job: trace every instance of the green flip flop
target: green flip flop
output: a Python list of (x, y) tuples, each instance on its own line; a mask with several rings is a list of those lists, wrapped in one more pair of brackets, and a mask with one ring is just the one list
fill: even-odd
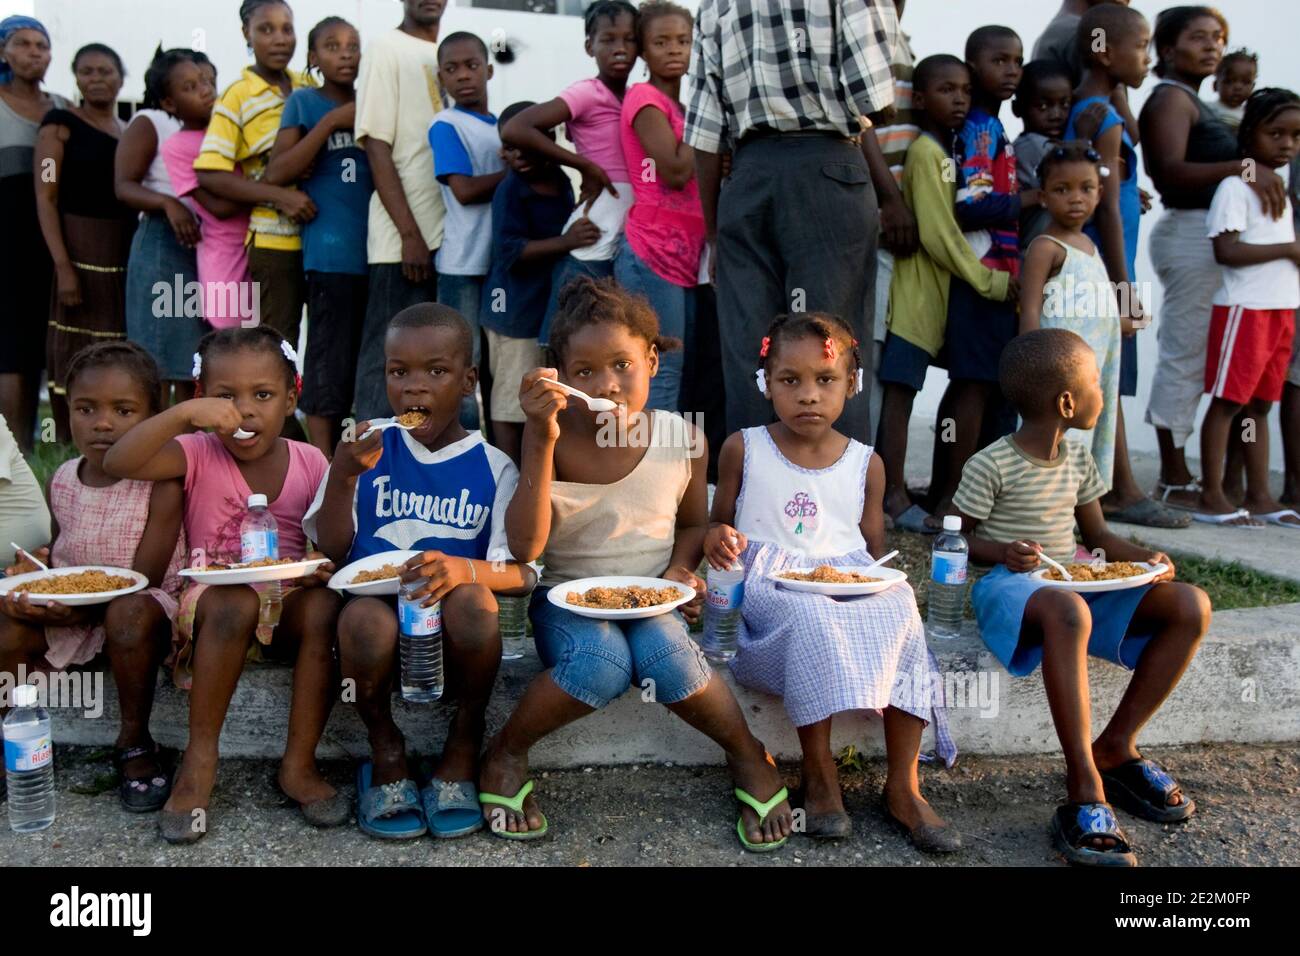
[[(534, 789), (534, 781), (528, 780), (513, 797), (506, 797), (501, 795), (479, 791), (478, 798), (479, 804), (503, 806), (522, 816), (524, 801)], [(490, 832), (499, 837), (512, 840), (523, 841), (539, 839), (545, 836), (549, 829), (549, 823), (543, 813), (541, 829), (522, 832), (513, 832), (494, 826), (489, 826)]]
[[(733, 790), (737, 800), (753, 809), (759, 818), (760, 828), (772, 811), (782, 802), (789, 798), (787, 787), (783, 786), (765, 803), (761, 803), (749, 793), (738, 787)], [(746, 851), (758, 853), (770, 852), (778, 849), (786, 844), (788, 836), (776, 841), (757, 843), (750, 842), (746, 837), (743, 824), (743, 817), (738, 817), (736, 828), (738, 837)]]

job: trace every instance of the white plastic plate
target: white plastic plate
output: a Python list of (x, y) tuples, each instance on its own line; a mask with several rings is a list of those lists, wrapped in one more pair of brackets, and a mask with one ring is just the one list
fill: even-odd
[(180, 570), (180, 575), (196, 582), (211, 585), (231, 585), (263, 583), (301, 578), (314, 572), (322, 565), (328, 562), (326, 558), (319, 558), (290, 563), (246, 568), (234, 568), (222, 570), (208, 570), (190, 567)]
[[(632, 576), (601, 576), (581, 579), (552, 587), (547, 594), (548, 600), (555, 605), (580, 616), (604, 620), (625, 620), (647, 618), (670, 612), (693, 599), (696, 595), (695, 589), (681, 583), (660, 578)], [(567, 603), (566, 596), (571, 593), (582, 593), (593, 587), (625, 587), (630, 586), (657, 588), (670, 587), (677, 590), (681, 596), (676, 600), (668, 603), (641, 608), (606, 610)]]
[(393, 550), (372, 555), (353, 562), (334, 573), (328, 584), (330, 588), (356, 595), (385, 596), (396, 596), (399, 592), (400, 583), (398, 578), (393, 578), (367, 582), (355, 585), (350, 583), (359, 573), (380, 568), (389, 564), (400, 566), (421, 552), (414, 550)]
[(106, 592), (62, 594), (42, 593), (38, 594), (27, 592), (27, 597), (32, 605), (44, 605), (54, 602), (68, 606), (88, 606), (107, 603), (118, 597), (136, 592), (148, 587), (148, 580), (145, 575), (130, 569), (107, 566), (69, 566), (54, 568), (48, 571), (37, 571), (0, 579), (0, 594), (8, 593), (21, 583), (87, 571), (99, 570), (111, 575), (131, 578), (134, 583), (129, 587)]
[(1163, 563), (1153, 565), (1146, 562), (1134, 562), (1148, 569), (1145, 573), (1124, 578), (1098, 581), (1063, 581), (1049, 580), (1044, 577), (1050, 569), (1046, 567), (1037, 569), (1030, 573), (1036, 579), (1051, 587), (1062, 588), (1083, 593), (1096, 593), (1134, 588), (1148, 584), (1168, 569)]
[(779, 587), (790, 590), (820, 594), (835, 597), (847, 597), (873, 594), (887, 589), (907, 579), (907, 575), (903, 571), (888, 567), (876, 568), (868, 571), (866, 566), (835, 566), (836, 570), (848, 573), (860, 573), (880, 580), (871, 582), (855, 583), (826, 583), (792, 580), (781, 577), (781, 573), (809, 573), (814, 570), (815, 566), (786, 568), (779, 572), (768, 573), (768, 578), (776, 582)]

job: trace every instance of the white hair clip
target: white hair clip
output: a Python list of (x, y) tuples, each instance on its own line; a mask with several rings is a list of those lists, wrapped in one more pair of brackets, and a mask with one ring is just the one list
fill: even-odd
[(1107, 165), (1101, 164), (1098, 167), (1099, 175), (1102, 179), (1110, 177), (1110, 169)]
[(856, 374), (856, 389), (855, 394), (861, 394), (864, 389), (864, 372), (862, 368), (858, 368)]
[(765, 397), (768, 393), (768, 389), (765, 369), (760, 368), (755, 372), (756, 383), (759, 390)]
[(193, 355), (192, 377), (196, 380), (200, 379), (202, 368), (202, 358), (200, 353), (196, 352)]
[(281, 341), (281, 348), (282, 352), (288, 361), (296, 367), (298, 360), (298, 355), (294, 349), (287, 340)]

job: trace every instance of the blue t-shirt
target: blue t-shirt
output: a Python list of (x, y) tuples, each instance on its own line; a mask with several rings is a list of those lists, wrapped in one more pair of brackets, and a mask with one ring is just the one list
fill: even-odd
[(505, 336), (516, 338), (536, 338), (540, 331), (550, 296), (552, 271), (559, 258), (519, 262), (519, 256), (529, 241), (560, 236), (575, 204), (572, 187), (565, 175), (557, 169), (553, 171), (560, 190), (557, 195), (542, 195), (512, 169), (496, 189), (492, 204), (493, 241), (491, 265), (483, 288), (480, 321), (483, 326)]
[[(377, 464), (357, 479), (353, 504), (354, 540), (346, 560), (350, 562), (390, 550), (439, 550), (446, 554), (478, 560), (511, 560), (505, 529), (505, 514), (518, 482), (518, 471), (505, 452), (487, 444), (479, 432), (433, 452), (399, 429), (386, 429), (383, 434), (383, 451)], [(314, 541), (328, 479), (326, 475), (303, 521), (304, 532)]]
[[(1119, 182), (1119, 206), (1122, 223), (1126, 259), (1130, 282), (1135, 280), (1135, 269), (1141, 213), (1141, 205), (1138, 184), (1137, 157), (1134, 146), (1121, 116), (1106, 98), (1093, 96), (1078, 101), (1072, 106), (1065, 134), (1065, 140), (1076, 140), (1075, 123), (1080, 113), (1093, 103), (1102, 102), (1107, 104), (1107, 113), (1098, 130), (1096, 137), (1118, 124), (1121, 128), (1121, 157), (1127, 169), (1127, 176)], [(1084, 232), (1100, 248), (1101, 240), (1095, 224), (1095, 217), (1084, 227)], [(1120, 170), (1113, 170), (1112, 175), (1119, 177)]]
[[(367, 275), (367, 224), (373, 181), (364, 149), (356, 144), (351, 129), (334, 131), (317, 157), (311, 173), (300, 185), (317, 206), (317, 217), (302, 226), (304, 271)], [(293, 92), (285, 104), (280, 128), (298, 127), (305, 133), (321, 121), (326, 114), (339, 105), (318, 89), (304, 88)]]

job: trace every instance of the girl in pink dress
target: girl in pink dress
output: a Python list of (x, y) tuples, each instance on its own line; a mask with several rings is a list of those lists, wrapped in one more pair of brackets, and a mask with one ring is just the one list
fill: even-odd
[[(43, 668), (57, 670), (88, 663), (106, 648), (120, 700), (121, 722), (114, 756), (120, 775), (119, 794), (123, 807), (131, 812), (157, 811), (168, 798), (170, 785), (148, 728), (157, 671), (171, 647), (185, 546), (181, 536), (181, 482), (115, 479), (102, 468), (107, 451), (132, 427), (159, 411), (160, 373), (151, 355), (133, 342), (103, 342), (83, 348), (70, 361), (65, 381), (71, 416), (71, 436), (81, 456), (63, 464), (51, 478), (48, 493), (54, 527), (51, 545), (33, 551), (49, 567), (91, 565), (130, 568), (148, 577), (150, 587), (100, 605), (72, 607), (61, 604), (33, 605), (25, 594), (6, 593), (0, 603), (0, 671), (11, 674)], [(23, 554), (7, 576), (40, 570)]]
[[(323, 454), (312, 445), (280, 438), (285, 418), (294, 414), (300, 384), (293, 348), (270, 326), (221, 329), (203, 338), (194, 362), (200, 397), (170, 407), (130, 435), (106, 458), (106, 468), (119, 475), (154, 480), (183, 478), (185, 534), (199, 564), (240, 561), (239, 532), (250, 494), (264, 495), (277, 522), (280, 557), (299, 559), (310, 553), (301, 522), (329, 466)], [(300, 805), (308, 823), (320, 827), (341, 825), (350, 818), (350, 800), (323, 779), (314, 760), (334, 696), (333, 640), (340, 601), (336, 593), (322, 586), (333, 569), (328, 562), (314, 575), (283, 585), (282, 613), (277, 624), (259, 627), (260, 595), (249, 585), (187, 587), (179, 602), (178, 629), (194, 646), (189, 742), (172, 793), (160, 819), (161, 836), (172, 843), (194, 843), (211, 827), (207, 807), (216, 778), (219, 733), (254, 636), (281, 656), (296, 656), (287, 743), (277, 779), (282, 791)]]

